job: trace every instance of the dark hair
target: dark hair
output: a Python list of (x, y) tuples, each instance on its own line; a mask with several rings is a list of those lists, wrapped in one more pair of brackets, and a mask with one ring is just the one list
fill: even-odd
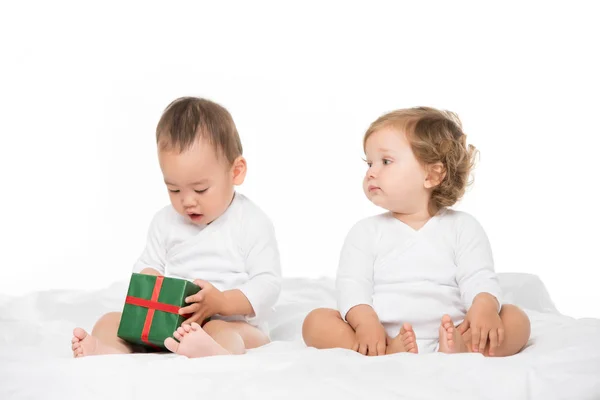
[(182, 152), (188, 149), (200, 138), (208, 140), (214, 147), (218, 155), (224, 155), (231, 165), (243, 152), (241, 141), (234, 122), (229, 112), (223, 107), (216, 103), (206, 99), (194, 97), (181, 97), (170, 103), (163, 113), (158, 123), (156, 131), (156, 140), (160, 150), (174, 150)]

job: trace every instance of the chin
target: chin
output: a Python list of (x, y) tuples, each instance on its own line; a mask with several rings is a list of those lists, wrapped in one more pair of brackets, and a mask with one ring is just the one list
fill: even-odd
[(373, 198), (368, 199), (375, 205), (382, 208), (387, 209), (387, 208), (383, 203), (382, 201), (378, 201), (377, 198), (373, 199)]

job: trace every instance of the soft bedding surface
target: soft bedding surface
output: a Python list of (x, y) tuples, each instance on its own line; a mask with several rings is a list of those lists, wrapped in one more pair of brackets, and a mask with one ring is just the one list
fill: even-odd
[(195, 359), (169, 354), (112, 355), (72, 359), (70, 345), (72, 329), (77, 325), (90, 330), (95, 320), (105, 312), (120, 310), (127, 282), (119, 282), (101, 291), (44, 291), (20, 297), (0, 296), (0, 399), (96, 399), (165, 399), (180, 395), (192, 398), (214, 398), (307, 399), (311, 398), (382, 399), (600, 399), (600, 319), (574, 319), (558, 313), (539, 278), (522, 274), (499, 274), (506, 300), (524, 308), (532, 321), (532, 337), (525, 350), (514, 357), (490, 359), (474, 354), (449, 355), (441, 354), (412, 355), (402, 354), (380, 357), (369, 357), (339, 349), (319, 351), (305, 347), (301, 339), (301, 321), (311, 309), (318, 307), (335, 307), (333, 280), (286, 279), (279, 303), (270, 323), (273, 343), (244, 355)]

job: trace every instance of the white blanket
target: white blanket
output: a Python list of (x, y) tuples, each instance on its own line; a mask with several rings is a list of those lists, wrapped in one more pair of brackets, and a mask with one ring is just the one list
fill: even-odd
[(305, 346), (301, 339), (301, 321), (312, 308), (335, 306), (332, 280), (285, 279), (282, 295), (270, 324), (273, 343), (242, 356), (233, 356), (191, 359), (171, 354), (146, 354), (99, 356), (71, 359), (70, 341), (72, 329), (78, 325), (90, 330), (95, 320), (105, 312), (121, 309), (127, 284), (123, 281), (98, 292), (50, 291), (19, 297), (0, 296), (0, 399), (170, 399), (178, 395), (194, 398), (213, 398), (308, 399), (313, 398), (378, 399), (600, 399), (600, 319), (576, 319), (558, 314), (540, 280), (531, 275), (501, 274), (501, 282), (507, 300), (525, 308), (532, 321), (532, 337), (525, 351), (513, 357), (488, 359), (476, 354), (447, 355), (443, 354), (412, 355), (406, 354), (378, 357), (369, 357), (339, 349), (319, 351)]

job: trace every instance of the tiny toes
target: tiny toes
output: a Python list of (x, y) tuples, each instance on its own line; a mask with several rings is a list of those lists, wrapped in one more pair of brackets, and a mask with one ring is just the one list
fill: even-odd
[(182, 327), (178, 327), (177, 330), (178, 333), (183, 336), (187, 333), (186, 332)]
[(176, 339), (180, 341), (180, 339), (181, 341), (183, 337), (179, 332), (175, 331), (173, 334), (173, 335)]
[(190, 329), (190, 325), (189, 324), (185, 324), (183, 325), (182, 326), (182, 327), (186, 333), (189, 333), (191, 328)]
[(194, 322), (191, 324), (191, 328), (196, 331), (200, 328), (200, 325), (198, 323)]

